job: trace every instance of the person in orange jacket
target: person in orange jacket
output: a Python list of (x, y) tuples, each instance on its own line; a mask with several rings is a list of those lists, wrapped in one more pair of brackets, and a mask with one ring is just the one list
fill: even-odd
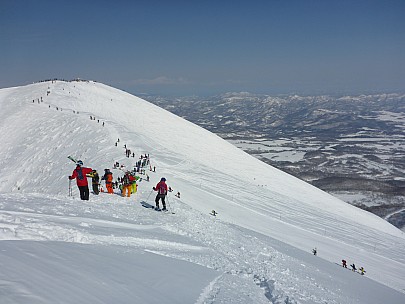
[(159, 205), (159, 200), (161, 200), (162, 201), (163, 209), (161, 210), (166, 211), (167, 209), (166, 210), (165, 198), (167, 194), (168, 188), (168, 187), (166, 183), (165, 184), (166, 180), (164, 177), (162, 177), (160, 182), (155, 186), (157, 187), (153, 187), (153, 190), (158, 192), (158, 193), (155, 199), (156, 206), (155, 210), (160, 210)]
[(90, 174), (93, 170), (90, 168), (83, 167), (83, 163), (80, 159), (77, 163), (76, 169), (73, 172), (71, 176), (69, 176), (69, 180), (76, 179), (76, 182), (79, 189), (80, 195), (81, 200), (89, 200), (89, 191), (87, 178), (86, 174)]
[(113, 186), (112, 188), (113, 177), (112, 173), (109, 169), (105, 169), (105, 173), (103, 177), (102, 176), (102, 180), (105, 180), (106, 187), (109, 194), (113, 194)]
[(126, 193), (127, 193), (127, 197), (130, 197), (132, 188), (132, 184), (135, 182), (135, 178), (131, 175), (129, 171), (127, 171), (124, 176), (122, 180), (123, 182), (122, 195), (124, 198)]

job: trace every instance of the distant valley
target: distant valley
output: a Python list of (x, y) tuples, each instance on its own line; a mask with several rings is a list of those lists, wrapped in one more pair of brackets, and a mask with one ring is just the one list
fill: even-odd
[(405, 94), (385, 94), (335, 97), (331, 96), (301, 96), (293, 95), (276, 97), (247, 93), (228, 93), (207, 98), (195, 97), (170, 98), (158, 96), (142, 96), (147, 100), (216, 134), (259, 159), (301, 179), (349, 203), (374, 213), (384, 218), (399, 228), (405, 228)]

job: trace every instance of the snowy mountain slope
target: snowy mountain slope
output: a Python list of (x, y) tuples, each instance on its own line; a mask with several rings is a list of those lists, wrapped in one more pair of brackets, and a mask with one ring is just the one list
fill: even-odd
[[(89, 245), (126, 246), (137, 252), (140, 248), (218, 270), (219, 274), (205, 273), (204, 268), (196, 270), (196, 292), (201, 295), (196, 301), (212, 303), (231, 299), (252, 300), (252, 303), (286, 301), (301, 303), (348, 303), (362, 299), (363, 295), (354, 289), (369, 287), (376, 294), (367, 300), (377, 303), (377, 294), (392, 298), (392, 304), (404, 299), (403, 295), (334, 265), (343, 258), (365, 267), (369, 278), (401, 291), (405, 289), (405, 270), (404, 263), (405, 241), (403, 233), (378, 217), (351, 206), (307, 184), (257, 160), (211, 133), (141, 99), (107, 86), (92, 82), (64, 82), (58, 81), (0, 90), (1, 165), (0, 188), (1, 198), (0, 239), (55, 241), (82, 243)], [(101, 172), (117, 161), (131, 167), (138, 158), (125, 158), (124, 143), (137, 157), (142, 153), (149, 153), (157, 172), (149, 172), (151, 183), (141, 182), (136, 196), (129, 199), (103, 194), (91, 197), (89, 203), (83, 204), (80, 200), (67, 198), (67, 177), (74, 168), (66, 155), (74, 155)], [(164, 175), (173, 189), (181, 192), (181, 201), (169, 195), (169, 201), (176, 214), (156, 214), (140, 206), (139, 202), (146, 200), (153, 205), (151, 187)], [(308, 254), (313, 247), (318, 247), (320, 259)], [(207, 213), (213, 209), (219, 211), (219, 219), (212, 218)], [(144, 225), (144, 221), (153, 228), (140, 231), (136, 227)], [(347, 299), (346, 289), (353, 293), (353, 299)], [(122, 172), (113, 169), (114, 176), (121, 176)], [(157, 303), (158, 299), (148, 299), (150, 303)], [(162, 291), (170, 294), (170, 287)], [(17, 250), (20, 245), (9, 245)], [(208, 279), (212, 282), (205, 288)], [(106, 283), (110, 287), (113, 279)], [(163, 232), (156, 227), (163, 227)]]

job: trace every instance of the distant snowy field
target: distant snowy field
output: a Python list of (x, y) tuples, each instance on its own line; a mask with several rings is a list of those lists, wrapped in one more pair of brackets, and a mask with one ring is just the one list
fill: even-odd
[[(351, 206), (250, 156), (217, 136), (143, 100), (121, 91), (95, 82), (68, 82), (56, 81), (0, 90), (0, 127), (0, 165), (2, 172), (0, 179), (0, 303), (405, 303), (405, 237), (403, 233), (380, 218)], [(92, 195), (87, 203), (79, 200), (77, 188), (73, 185), (73, 197), (68, 196), (68, 177), (75, 166), (66, 156), (73, 155), (100, 173), (117, 161), (131, 169), (140, 154), (149, 153), (157, 173), (147, 171), (151, 181), (140, 181), (138, 193), (128, 198), (102, 193), (98, 196)], [(174, 190), (168, 197), (170, 213), (161, 213), (142, 207), (142, 201), (153, 205), (155, 194), (150, 191), (162, 175)], [(358, 267), (364, 266), (367, 272), (365, 277), (341, 267), (339, 262), (344, 258)], [(124, 144), (135, 153), (136, 158), (125, 158)], [(112, 169), (114, 177), (122, 176), (122, 171)], [(310, 254), (313, 247), (318, 248), (318, 257)], [(213, 209), (218, 212), (217, 218), (208, 214)], [(177, 191), (181, 191), (181, 200), (173, 196)]]
[[(228, 140), (228, 141), (259, 159), (267, 159), (289, 172), (294, 172), (303, 179), (311, 182), (327, 177), (334, 177), (349, 176), (373, 180), (378, 184), (378, 181), (404, 181), (404, 171), (393, 164), (393, 159), (400, 158), (403, 153), (399, 152), (405, 150), (405, 136), (399, 135), (393, 135), (377, 137), (369, 137), (365, 131), (345, 135), (332, 142), (319, 141), (310, 137), (306, 138), (299, 138), (272, 140)], [(357, 190), (343, 191), (338, 186), (333, 191), (329, 185), (329, 193), (348, 203), (358, 206), (359, 204), (370, 207), (383, 205), (398, 204), (404, 200), (400, 194), (382, 196), (376, 191), (366, 191), (359, 185)], [(383, 114), (374, 119), (394, 121), (405, 125), (402, 115), (396, 115), (381, 111)], [(341, 144), (350, 146), (351, 152), (342, 152)], [(370, 159), (371, 150), (375, 159)], [(297, 173), (300, 167), (302, 175)], [(312, 170), (315, 165), (316, 169)]]

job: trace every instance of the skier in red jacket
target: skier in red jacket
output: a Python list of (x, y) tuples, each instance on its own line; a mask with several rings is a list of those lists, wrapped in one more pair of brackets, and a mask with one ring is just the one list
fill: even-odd
[(77, 163), (76, 169), (74, 170), (72, 174), (69, 178), (70, 180), (75, 179), (76, 179), (77, 185), (79, 189), (80, 193), (81, 200), (89, 200), (89, 191), (87, 178), (86, 174), (90, 174), (93, 170), (90, 168), (83, 167), (83, 163), (80, 159)]
[(167, 195), (168, 187), (166, 183), (165, 184), (166, 180), (164, 177), (162, 177), (160, 182), (155, 186), (157, 187), (153, 187), (153, 190), (158, 192), (158, 193), (155, 199), (156, 206), (155, 210), (160, 210), (159, 205), (159, 199), (161, 199), (163, 207), (162, 211), (166, 211), (165, 196)]

